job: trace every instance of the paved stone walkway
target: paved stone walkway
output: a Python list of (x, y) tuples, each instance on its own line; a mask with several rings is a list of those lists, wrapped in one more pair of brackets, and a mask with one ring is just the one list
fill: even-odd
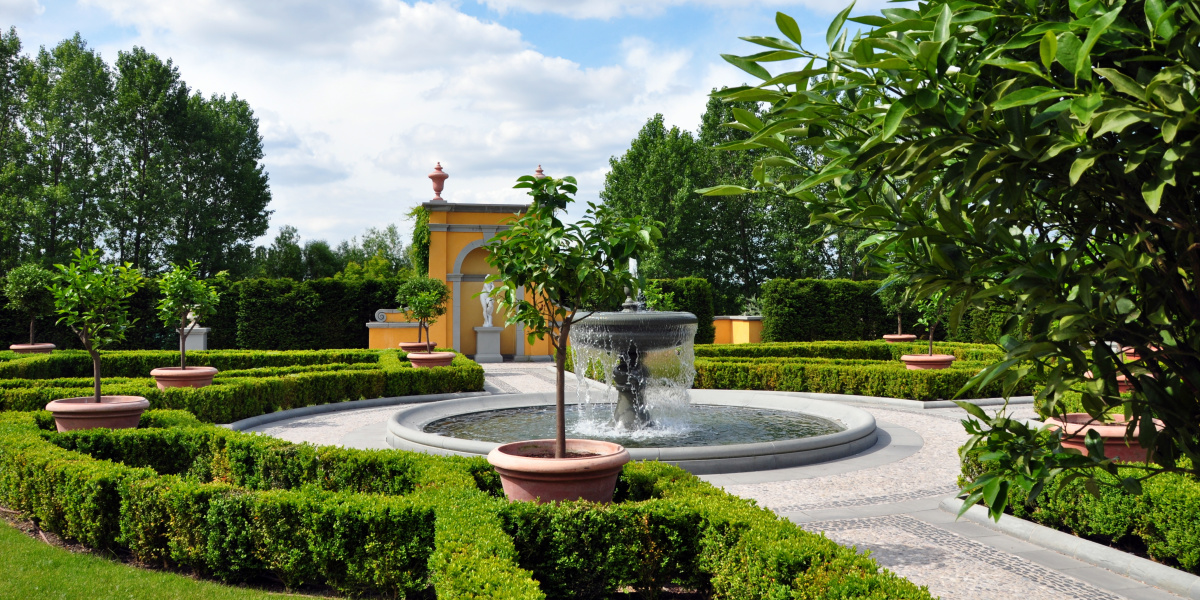
[[(959, 469), (956, 450), (967, 438), (959, 421), (966, 414), (958, 408), (929, 410), (858, 405), (875, 415), (882, 431), (877, 447), (848, 459), (783, 470), (703, 477), (729, 492), (754, 500), (812, 531), (821, 531), (836, 541), (867, 551), (883, 566), (919, 584), (945, 600), (1066, 599), (1095, 600), (1180, 598), (1168, 592), (956, 518), (938, 508), (939, 501), (955, 492)], [(384, 424), (396, 407), (380, 407), (316, 415), (268, 424), (254, 430), (293, 441), (381, 448)], [(495, 394), (554, 391), (554, 373), (546, 363), (503, 363), (485, 365), (487, 390)], [(1018, 409), (1017, 416), (1032, 416), (1031, 408)], [(574, 394), (573, 380), (569, 379), (568, 394)]]

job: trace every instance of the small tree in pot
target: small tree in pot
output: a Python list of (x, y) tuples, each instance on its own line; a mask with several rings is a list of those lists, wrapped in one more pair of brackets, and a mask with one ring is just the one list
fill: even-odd
[(76, 250), (75, 257), (69, 265), (55, 265), (58, 270), (52, 289), (59, 324), (65, 325), (78, 335), (93, 364), (94, 394), (90, 397), (55, 400), (45, 408), (54, 413), (60, 431), (96, 427), (136, 427), (141, 414), (149, 405), (145, 398), (130, 396), (102, 396), (100, 350), (124, 339), (126, 332), (136, 321), (129, 318), (127, 301), (143, 283), (142, 275), (129, 265), (102, 264), (98, 250), (93, 249), (86, 253)]
[(937, 369), (947, 368), (954, 362), (955, 356), (947, 354), (934, 354), (933, 340), (938, 324), (945, 325), (944, 305), (945, 291), (940, 291), (927, 298), (916, 302), (913, 306), (921, 312), (917, 323), (928, 327), (928, 353), (923, 355), (904, 355), (900, 358), (910, 370)]
[(879, 297), (883, 307), (888, 314), (895, 314), (897, 321), (897, 329), (895, 334), (887, 334), (882, 337), (890, 343), (910, 342), (916, 339), (916, 335), (903, 333), (902, 316), (905, 310), (910, 308), (905, 289), (899, 285), (899, 282), (893, 279), (884, 283), (876, 293)]
[(39, 344), (35, 343), (36, 318), (53, 310), (54, 306), (54, 297), (49, 288), (54, 279), (54, 273), (36, 264), (29, 263), (18, 267), (9, 272), (5, 278), (4, 292), (8, 299), (8, 307), (29, 315), (29, 344), (13, 344), (10, 349), (19, 353), (36, 352), (50, 352), (55, 348), (54, 344)]
[[(662, 236), (654, 222), (643, 217), (622, 218), (607, 207), (591, 204), (581, 219), (571, 224), (562, 223), (555, 213), (568, 205), (577, 189), (576, 179), (522, 176), (515, 187), (528, 190), (534, 201), (527, 212), (489, 241), (487, 262), (499, 271), (487, 279), (497, 285), (493, 294), (508, 312), (507, 324), (523, 324), (530, 342), (547, 337), (555, 353), (556, 375), (556, 430), (551, 448), (544, 441), (520, 442), (499, 447), (488, 458), (495, 465), (510, 498), (540, 497), (544, 500), (579, 498), (607, 501), (603, 489), (594, 498), (570, 488), (552, 489), (535, 484), (524, 488), (519, 480), (522, 467), (547, 455), (561, 460), (572, 454), (600, 454), (585, 460), (600, 462), (584, 466), (577, 457), (564, 462), (563, 470), (554, 474), (568, 481), (575, 470), (612, 471), (613, 484), (622, 464), (628, 461), (628, 453), (618, 445), (586, 440), (570, 440), (576, 447), (569, 448), (565, 433), (565, 365), (572, 326), (592, 314), (584, 306), (586, 300), (619, 302), (627, 288), (637, 290), (638, 282), (628, 268), (629, 260), (653, 248), (652, 243)], [(545, 464), (533, 468), (545, 472)], [(600, 448), (613, 447), (620, 452)], [(611, 497), (611, 485), (606, 492)]]
[[(396, 298), (401, 311), (409, 321), (416, 321), (418, 325), (418, 343), (402, 343), (400, 347), (409, 353), (409, 359), (416, 367), (443, 366), (449, 365), (455, 354), (449, 352), (433, 353), (436, 344), (429, 337), (429, 325), (446, 313), (450, 292), (445, 283), (438, 279), (426, 277), (416, 277), (406, 281), (399, 287)], [(413, 356), (421, 353), (428, 356)], [(424, 342), (422, 342), (422, 332), (424, 332)]]
[[(172, 264), (172, 270), (160, 277), (159, 286), (162, 297), (157, 306), (159, 319), (166, 325), (175, 328), (179, 336), (180, 366), (154, 369), (151, 373), (160, 389), (171, 387), (203, 387), (210, 384), (218, 369), (211, 367), (186, 367), (186, 339), (199, 322), (215, 314), (219, 298), (218, 290), (206, 281), (196, 278), (197, 262), (191, 261), (185, 265)], [(223, 278), (226, 272), (221, 272), (216, 277)]]

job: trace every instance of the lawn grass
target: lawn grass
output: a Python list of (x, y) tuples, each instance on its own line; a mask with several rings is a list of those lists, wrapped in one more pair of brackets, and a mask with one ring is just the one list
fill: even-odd
[(4, 521), (0, 521), (0, 600), (63, 599), (115, 600), (146, 599), (201, 599), (212, 600), (297, 598), (297, 595), (270, 593), (252, 589), (234, 587), (193, 579), (183, 575), (137, 568), (90, 554), (78, 554), (31, 538)]

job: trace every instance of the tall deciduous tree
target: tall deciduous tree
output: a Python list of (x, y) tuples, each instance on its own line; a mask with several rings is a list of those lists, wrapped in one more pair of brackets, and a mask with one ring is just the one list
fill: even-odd
[(31, 206), (27, 199), (28, 140), (26, 132), (22, 125), (22, 115), (25, 96), (22, 73), (23, 65), (26, 61), (21, 55), (21, 44), (14, 27), (6, 33), (0, 31), (0, 271), (5, 271), (14, 267), (27, 257), (30, 244), (25, 230)]
[[(1023, 319), (1031, 323), (1027, 335), (1003, 338), (1006, 358), (977, 375), (971, 386), (1001, 378), (1010, 391), (1034, 369), (1045, 383), (1036, 400), (1044, 417), (1064, 413), (1067, 394), (1078, 393), (1090, 417), (1105, 422), (1114, 411), (1127, 417), (1127, 433), (1152, 450), (1149, 464), (1131, 463), (1121, 476), (1095, 434), (1088, 434), (1088, 457), (1062, 450), (1058, 434), (968, 406), (971, 438), (964, 451), (983, 450), (994, 468), (968, 487), (968, 504), (982, 499), (998, 519), (1013, 485), (1037, 497), (1047, 479), (1062, 474), (1086, 477), (1094, 489), (1097, 468), (1115, 475), (1126, 489), (1136, 493), (1145, 478), (1172, 471), (1200, 473), (1200, 231), (1200, 154), (1195, 143), (1198, 135), (1200, 12), (1195, 3), (1129, 0), (962, 3), (934, 0), (853, 19), (875, 29), (851, 38), (843, 29), (850, 9), (834, 18), (825, 40), (832, 50), (825, 56), (802, 49), (800, 27), (784, 14), (776, 19), (783, 36), (743, 38), (768, 49), (752, 56), (726, 58), (763, 82), (717, 94), (729, 100), (771, 103), (765, 116), (739, 119), (755, 136), (732, 147), (759, 149), (765, 155), (760, 164), (796, 162), (805, 178), (782, 182), (757, 171), (756, 187), (793, 196), (836, 230), (852, 227), (874, 231), (871, 240), (920, 298), (944, 292), (960, 299), (951, 312), (952, 324), (969, 308), (997, 299), (1012, 305), (1011, 334)], [(801, 143), (820, 149), (823, 161), (798, 164), (793, 148)], [(1127, 362), (1110, 350), (1109, 342), (1136, 348), (1141, 358)], [(795, 58), (805, 62), (799, 70), (770, 73), (766, 66)], [(1118, 374), (1133, 384), (1131, 397), (1118, 394)]]

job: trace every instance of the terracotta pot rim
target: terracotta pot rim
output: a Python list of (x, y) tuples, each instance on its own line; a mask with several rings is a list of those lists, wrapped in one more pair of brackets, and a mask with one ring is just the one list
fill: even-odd
[(918, 337), (914, 334), (886, 334), (881, 337), (886, 341), (892, 342), (907, 341), (915, 341)]
[[(1123, 442), (1127, 428), (1123, 415), (1113, 415), (1113, 422), (1104, 423), (1094, 420), (1088, 413), (1068, 413), (1059, 417), (1048, 418), (1045, 423), (1053, 428), (1063, 430), (1064, 438), (1085, 437), (1087, 431), (1094, 430), (1107, 441), (1113, 439), (1119, 439)], [(1160, 430), (1164, 427), (1163, 421), (1157, 419), (1153, 419), (1156, 428)], [(1133, 430), (1133, 435), (1135, 439), (1140, 430), (1140, 426)]]
[(46, 348), (55, 349), (56, 345), (52, 343), (41, 343), (27, 344), (22, 343), (18, 344), (11, 344), (9, 347), (10, 350), (21, 349), (35, 349)]
[(558, 458), (531, 457), (512, 453), (516, 448), (525, 447), (552, 448), (556, 440), (552, 439), (520, 441), (504, 444), (492, 450), (488, 455), (488, 461), (497, 469), (532, 475), (571, 472), (593, 472), (599, 475), (619, 469), (630, 460), (629, 453), (622, 445), (598, 440), (574, 439), (566, 439), (568, 449), (582, 450), (596, 452), (598, 456)]
[(102, 395), (100, 404), (93, 402), (93, 396), (58, 399), (47, 404), (45, 409), (55, 413), (87, 414), (92, 413), (108, 413), (135, 410), (139, 412), (149, 409), (149, 403), (144, 397), (136, 396), (118, 396)]
[(954, 355), (944, 354), (935, 354), (931, 355), (927, 354), (912, 354), (908, 355), (902, 355), (900, 360), (908, 362), (936, 362), (953, 361), (957, 359)]
[(186, 376), (190, 377), (198, 375), (215, 374), (219, 372), (215, 367), (205, 366), (189, 366), (185, 368), (177, 367), (161, 367), (153, 369), (150, 373), (152, 377), (159, 377)]

